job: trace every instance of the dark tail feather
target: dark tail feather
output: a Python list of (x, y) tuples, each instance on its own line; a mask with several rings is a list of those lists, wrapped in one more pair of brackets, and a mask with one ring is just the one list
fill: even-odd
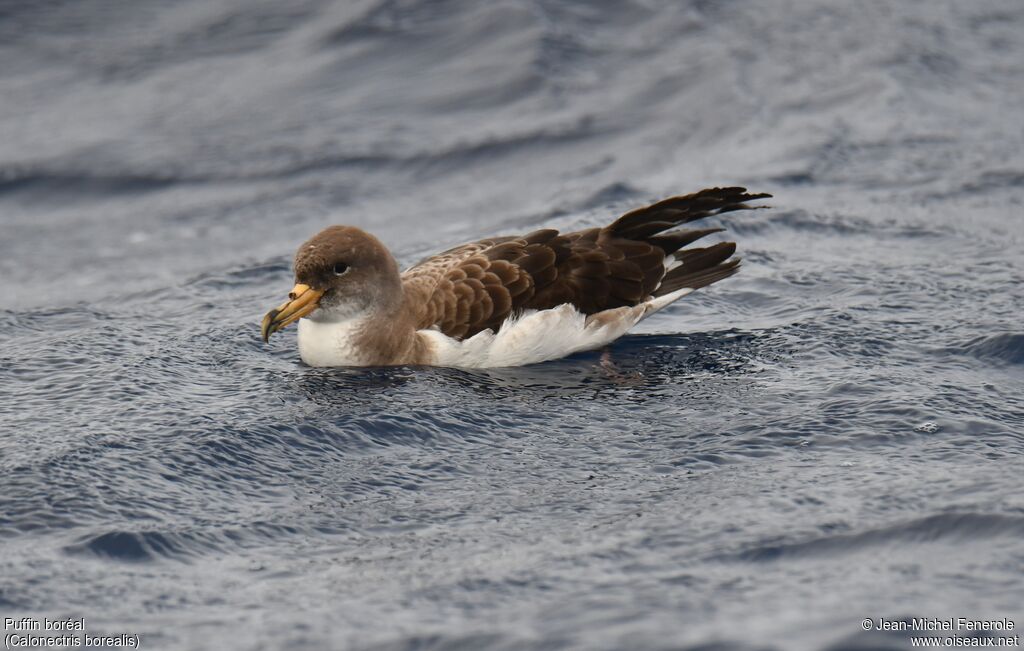
[(676, 231), (650, 238), (646, 241), (661, 248), (666, 256), (671, 255), (683, 247), (696, 241), (710, 234), (726, 230), (722, 228), (709, 228), (705, 229), (692, 229)]
[(664, 278), (661, 284), (654, 292), (654, 296), (661, 296), (683, 288), (699, 289), (733, 275), (739, 271), (740, 259), (733, 259), (698, 271), (692, 271), (686, 272), (685, 265), (675, 269)]
[(675, 253), (673, 257), (681, 261), (680, 265), (667, 273), (661, 283), (653, 295), (658, 296), (686, 287), (696, 289), (706, 286), (731, 275), (738, 271), (739, 259), (728, 260), (735, 252), (737, 245), (733, 242), (723, 242), (707, 247), (682, 250)]
[(735, 253), (737, 245), (733, 242), (720, 242), (709, 247), (686, 249), (676, 252), (673, 257), (679, 260), (683, 263), (673, 271), (685, 270), (690, 273), (696, 272), (713, 266), (727, 259)]
[(753, 209), (757, 207), (747, 205), (743, 202), (772, 197), (768, 193), (749, 194), (741, 187), (707, 189), (688, 195), (669, 198), (649, 206), (626, 213), (605, 229), (616, 237), (632, 239), (647, 239), (671, 228), (706, 217), (736, 210)]

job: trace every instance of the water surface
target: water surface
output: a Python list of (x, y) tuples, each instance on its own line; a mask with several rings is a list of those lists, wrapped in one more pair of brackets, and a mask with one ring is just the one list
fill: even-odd
[[(1009, 617), (1024, 627), (1024, 325), (1024, 226), (1024, 6), (1015, 1), (839, 4), (828, 2), (435, 2), (45, 1), (0, 4), (0, 616), (85, 617), (90, 632), (138, 633), (147, 649), (906, 649), (906, 636), (860, 631), (865, 617)], [(745, 260), (742, 274), (675, 304), (608, 349), (519, 369), (310, 369), (299, 362), (292, 328), (262, 344), (258, 319), (290, 289), (294, 247), (328, 223), (352, 223), (378, 234), (404, 263), (468, 239), (551, 226), (566, 229), (602, 224), (645, 202), (711, 185), (740, 185), (774, 194), (773, 209), (723, 217)]]

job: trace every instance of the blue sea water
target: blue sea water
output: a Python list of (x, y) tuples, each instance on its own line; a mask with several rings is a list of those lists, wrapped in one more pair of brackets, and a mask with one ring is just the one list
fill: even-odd
[[(877, 649), (910, 649), (908, 634), (861, 630), (864, 618), (963, 617), (1024, 623), (1024, 8), (1018, 0), (837, 3), (824, 0), (709, 1), (225, 0), (42, 0), (0, 3), (0, 617), (84, 618), (88, 633), (137, 634), (146, 649)], [(718, 184), (774, 193), (771, 210), (722, 216), (745, 261), (742, 273), (676, 304), (606, 350), (516, 369), (314, 369), (301, 365), (290, 328), (263, 345), (258, 320), (291, 288), (290, 257), (297, 245), (325, 225), (348, 222), (378, 234), (404, 263), (466, 240), (551, 226), (568, 229), (602, 224), (648, 201)]]

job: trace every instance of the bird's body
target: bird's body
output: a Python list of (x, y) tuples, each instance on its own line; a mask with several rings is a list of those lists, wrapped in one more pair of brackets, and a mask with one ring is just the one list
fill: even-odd
[[(472, 368), (521, 366), (560, 358), (576, 352), (598, 348), (620, 337), (643, 318), (693, 290), (685, 288), (666, 296), (653, 299), (637, 306), (620, 308), (602, 314), (603, 318), (589, 318), (569, 303), (542, 310), (529, 310), (504, 320), (497, 332), (488, 329), (462, 339), (452, 337), (435, 328), (419, 328), (407, 342), (409, 349), (389, 348), (372, 343), (379, 338), (376, 320), (371, 317), (335, 321), (310, 318), (300, 320), (298, 326), (298, 343), (301, 359), (311, 366), (371, 366), (409, 364)], [(383, 339), (392, 341), (388, 332)]]
[(376, 238), (354, 227), (329, 227), (301, 246), (295, 257), (296, 285), (288, 302), (264, 317), (263, 338), (299, 319), (298, 345), (303, 361), (313, 366), (372, 366), (412, 364), (463, 367), (498, 367), (530, 364), (604, 346), (622, 335), (641, 320), (693, 291), (738, 272), (734, 243), (723, 242), (702, 248), (682, 248), (699, 238), (722, 229), (674, 230), (677, 226), (714, 214), (749, 208), (744, 202), (769, 196), (764, 194), (747, 194), (744, 188), (717, 188), (665, 200), (622, 216), (609, 226), (562, 234), (549, 228), (518, 237), (498, 237), (465, 244), (424, 260), (400, 274), (394, 258)]

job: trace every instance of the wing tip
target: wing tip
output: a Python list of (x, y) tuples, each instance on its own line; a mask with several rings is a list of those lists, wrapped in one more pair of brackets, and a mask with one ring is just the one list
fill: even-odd
[[(625, 213), (606, 228), (611, 234), (619, 237), (644, 239), (680, 225), (715, 215), (733, 211), (765, 208), (768, 206), (751, 206), (746, 203), (774, 197), (769, 193), (748, 193), (746, 188), (741, 186), (707, 188), (691, 194), (670, 197), (649, 205)], [(660, 222), (664, 222), (664, 226), (659, 228)]]

